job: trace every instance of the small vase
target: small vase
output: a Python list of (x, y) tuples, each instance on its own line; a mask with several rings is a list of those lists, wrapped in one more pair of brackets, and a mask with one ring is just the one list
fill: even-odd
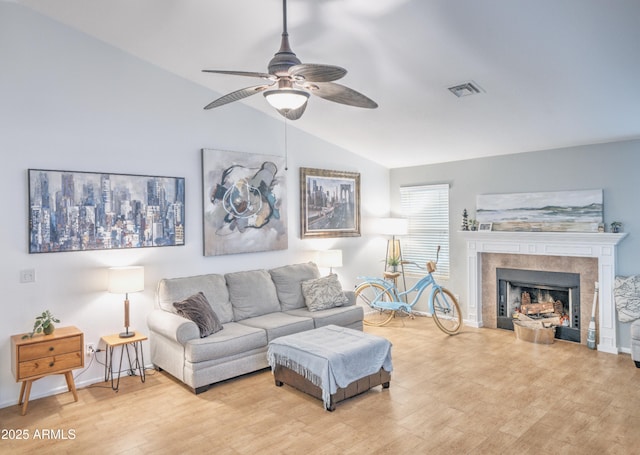
[(50, 325), (44, 328), (43, 329), (43, 333), (46, 335), (50, 335), (54, 332), (55, 328), (56, 327), (52, 324), (50, 324)]

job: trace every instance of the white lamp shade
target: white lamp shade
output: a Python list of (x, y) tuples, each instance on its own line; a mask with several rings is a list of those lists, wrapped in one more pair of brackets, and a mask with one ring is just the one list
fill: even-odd
[(279, 110), (283, 109), (292, 110), (299, 108), (306, 103), (309, 96), (307, 92), (301, 90), (287, 89), (278, 89), (264, 92), (264, 95), (270, 105)]
[(144, 289), (144, 267), (140, 266), (131, 266), (127, 267), (114, 267), (108, 269), (108, 293), (124, 294), (143, 291)]
[(408, 220), (405, 218), (383, 218), (378, 220), (378, 232), (385, 235), (400, 236), (408, 234)]
[(336, 267), (342, 267), (342, 250), (338, 249), (333, 249), (331, 250), (326, 250), (318, 251), (318, 256), (317, 263), (318, 261), (318, 266), (323, 267), (331, 268)]

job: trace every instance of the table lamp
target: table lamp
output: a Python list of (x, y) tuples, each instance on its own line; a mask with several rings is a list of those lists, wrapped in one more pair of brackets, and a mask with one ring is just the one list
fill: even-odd
[(324, 250), (318, 251), (318, 256), (317, 258), (318, 266), (322, 267), (326, 267), (330, 268), (330, 273), (334, 273), (332, 271), (333, 267), (342, 267), (342, 250), (338, 249), (333, 249), (329, 250)]
[(128, 267), (113, 267), (108, 269), (108, 292), (116, 294), (125, 294), (124, 307), (124, 319), (125, 331), (119, 334), (120, 338), (129, 338), (134, 336), (135, 332), (129, 332), (129, 304), (128, 293), (139, 292), (144, 290), (144, 267), (140, 266), (130, 266)]

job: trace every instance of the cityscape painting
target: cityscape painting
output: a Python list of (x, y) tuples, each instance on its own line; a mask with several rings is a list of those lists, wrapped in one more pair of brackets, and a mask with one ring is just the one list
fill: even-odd
[(301, 225), (301, 238), (308, 238), (345, 237), (360, 236), (360, 174), (358, 173), (305, 168), (300, 168)]
[(29, 253), (41, 253), (151, 247), (184, 245), (185, 195), (185, 178), (50, 170), (28, 169), (29, 191)]

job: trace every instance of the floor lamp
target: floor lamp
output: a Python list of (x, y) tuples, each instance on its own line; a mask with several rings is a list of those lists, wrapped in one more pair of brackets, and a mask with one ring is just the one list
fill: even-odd
[(384, 218), (380, 220), (380, 233), (384, 235), (391, 236), (391, 239), (388, 239), (387, 244), (385, 262), (385, 271), (390, 259), (392, 259), (397, 262), (400, 268), (403, 281), (404, 290), (406, 287), (406, 282), (402, 262), (403, 260), (400, 239), (395, 237), (409, 234), (408, 233), (408, 220), (403, 218)]

